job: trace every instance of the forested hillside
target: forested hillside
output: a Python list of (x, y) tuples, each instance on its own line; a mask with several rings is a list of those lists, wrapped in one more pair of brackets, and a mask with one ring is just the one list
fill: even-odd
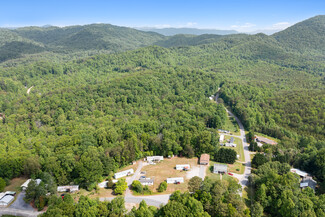
[[(119, 168), (147, 155), (178, 155), (188, 157), (198, 156), (203, 153), (210, 153), (212, 160), (219, 148), (217, 129), (223, 128), (227, 117), (224, 106), (228, 106), (241, 120), (248, 131), (262, 133), (279, 139), (279, 145), (265, 149), (266, 166), (257, 167), (252, 181), (254, 189), (261, 192), (261, 197), (256, 196), (257, 203), (251, 209), (257, 212), (264, 209), (267, 214), (281, 216), (289, 203), (293, 211), (291, 216), (301, 216), (305, 208), (312, 215), (322, 216), (324, 209), (317, 201), (324, 201), (325, 183), (325, 161), (325, 58), (320, 40), (317, 53), (311, 52), (315, 45), (305, 45), (304, 52), (273, 36), (264, 35), (192, 36), (181, 35), (167, 38), (154, 33), (144, 33), (128, 29), (115, 29), (111, 26), (92, 25), (80, 27), (62, 28), (51, 27), (47, 29), (36, 28), (16, 29), (12, 37), (23, 37), (33, 41), (6, 41), (3, 47), (16, 43), (24, 43), (17, 48), (24, 48), (27, 42), (33, 47), (28, 52), (39, 48), (59, 50), (69, 45), (71, 50), (103, 49), (109, 42), (118, 51), (126, 50), (130, 51), (96, 55), (84, 58), (76, 58), (73, 53), (69, 61), (65, 54), (49, 52), (42, 60), (11, 63), (7, 62), (0, 66), (0, 111), (2, 120), (0, 124), (0, 176), (7, 180), (21, 175), (36, 176), (42, 172), (50, 174), (58, 184), (75, 183), (92, 190), (103, 176), (110, 175)], [(198, 213), (204, 214), (227, 216), (222, 214), (224, 210), (231, 210), (241, 216), (248, 214), (230, 188), (222, 196), (209, 188), (209, 196), (199, 195), (193, 196), (204, 204), (207, 196), (210, 204), (218, 203), (218, 210), (205, 205)], [(298, 179), (287, 173), (291, 165), (310, 172), (319, 183), (316, 193), (300, 190)], [(210, 101), (209, 96), (216, 93), (220, 86), (219, 104)], [(185, 195), (183, 201), (179, 195), (175, 200), (179, 203), (194, 202)], [(307, 209), (298, 201), (303, 196), (310, 205)], [(293, 191), (294, 200), (298, 205), (294, 206), (289, 199), (292, 195), (288, 191)], [(161, 44), (137, 49), (132, 49), (153, 43)], [(275, 192), (285, 192), (279, 199)], [(95, 208), (101, 204), (91, 202)], [(5, 56), (11, 53), (0, 50)], [(271, 190), (273, 181), (277, 188)], [(158, 213), (167, 212), (163, 207)], [(59, 58), (47, 58), (55, 54)], [(27, 88), (32, 87), (31, 92), (27, 94)], [(178, 205), (175, 201), (168, 206)], [(219, 183), (213, 185), (219, 190)], [(16, 49), (23, 53), (24, 49)]]

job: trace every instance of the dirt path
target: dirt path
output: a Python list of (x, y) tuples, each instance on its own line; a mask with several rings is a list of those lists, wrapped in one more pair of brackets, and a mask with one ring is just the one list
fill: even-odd
[(29, 94), (31, 90), (34, 86), (30, 86), (32, 87), (28, 88), (27, 93), (28, 94)]

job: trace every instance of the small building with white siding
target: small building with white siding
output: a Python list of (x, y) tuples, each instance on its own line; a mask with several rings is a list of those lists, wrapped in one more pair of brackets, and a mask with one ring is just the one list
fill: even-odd
[(14, 199), (15, 197), (11, 195), (7, 195), (3, 196), (0, 200), (0, 207), (5, 207), (9, 205)]
[(184, 178), (182, 177), (176, 177), (174, 178), (167, 178), (166, 180), (167, 184), (173, 184), (180, 183), (184, 183)]
[(190, 169), (190, 165), (188, 164), (183, 164), (181, 165), (176, 165), (176, 170), (189, 170)]
[(223, 174), (227, 173), (227, 165), (223, 164), (214, 164), (213, 173), (217, 174), (221, 173)]
[(74, 192), (79, 190), (79, 185), (71, 185), (69, 186), (58, 186), (57, 189), (58, 192)]
[(163, 156), (147, 156), (146, 160), (149, 162), (159, 162), (165, 159), (164, 158)]
[(289, 170), (293, 173), (299, 174), (298, 175), (302, 178), (304, 178), (308, 176), (308, 173), (299, 169), (295, 168), (293, 168)]
[[(28, 186), (28, 185), (32, 180), (33, 179), (29, 179), (25, 181), (21, 186), (22, 190), (26, 190)], [(41, 179), (37, 179), (35, 180), (37, 185), (39, 185), (42, 180)]]
[(126, 176), (130, 176), (128, 175), (134, 174), (134, 170), (132, 169), (128, 169), (130, 170), (127, 170), (120, 172), (114, 174), (114, 178), (116, 179)]

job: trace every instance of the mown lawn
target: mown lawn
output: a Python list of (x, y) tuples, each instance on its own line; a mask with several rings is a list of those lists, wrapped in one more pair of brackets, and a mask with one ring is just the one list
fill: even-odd
[[(234, 149), (237, 153), (238, 154), (240, 155), (238, 160), (242, 162), (246, 161), (245, 160), (244, 151), (242, 141), (240, 138), (234, 137), (234, 143), (238, 146), (234, 147), (227, 147), (223, 146), (221, 147), (227, 148)], [(232, 136), (225, 135), (225, 140), (229, 140)]]

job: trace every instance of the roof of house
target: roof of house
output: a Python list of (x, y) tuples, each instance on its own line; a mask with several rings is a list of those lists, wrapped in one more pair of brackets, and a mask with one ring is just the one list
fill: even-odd
[[(28, 185), (32, 179), (29, 179), (27, 180), (20, 186), (23, 187), (27, 188), (28, 186)], [(42, 180), (40, 179), (35, 179), (37, 185), (39, 185)]]
[(200, 158), (200, 162), (202, 163), (203, 162), (209, 162), (210, 158), (210, 155), (208, 154), (202, 154)]
[(268, 144), (275, 145), (278, 143), (270, 139), (263, 137), (259, 136), (255, 136), (258, 141)]
[(14, 196), (10, 195), (5, 195), (5, 196), (1, 198), (0, 203), (2, 203), (9, 204), (14, 198)]
[(300, 176), (304, 177), (308, 175), (308, 173), (304, 171), (300, 170), (296, 168), (292, 168), (290, 171), (299, 175)]
[(148, 178), (150, 179), (139, 179), (139, 182), (142, 183), (149, 183), (147, 182), (152, 183), (154, 182), (154, 179), (152, 178)]
[(300, 187), (309, 187), (313, 189), (315, 189), (317, 184), (317, 182), (311, 178), (310, 179), (306, 179), (304, 180), (300, 183)]
[(227, 170), (227, 165), (223, 164), (214, 164), (214, 172), (217, 171), (226, 172)]
[(173, 178), (168, 178), (166, 179), (171, 181), (172, 180), (184, 180), (184, 178), (182, 177), (175, 177)]
[(7, 194), (3, 192), (2, 192), (0, 194), (0, 200)]

